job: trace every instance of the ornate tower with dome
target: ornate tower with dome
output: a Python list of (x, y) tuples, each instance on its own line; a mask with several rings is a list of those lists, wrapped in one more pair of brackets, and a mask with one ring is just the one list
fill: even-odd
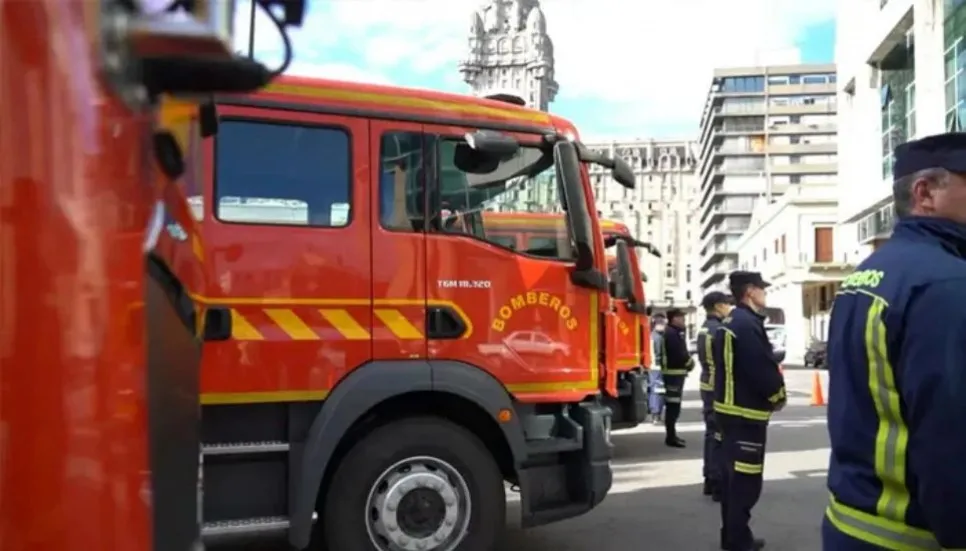
[(554, 53), (552, 40), (547, 32), (545, 17), (539, 5), (539, 0), (489, 0), (471, 15), (468, 37), (468, 56), (458, 65), (464, 80), (476, 95), (511, 94), (531, 107), (547, 111), (558, 90), (558, 85), (554, 77)]

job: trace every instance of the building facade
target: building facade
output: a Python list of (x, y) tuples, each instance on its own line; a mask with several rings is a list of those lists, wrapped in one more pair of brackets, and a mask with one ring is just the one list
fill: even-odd
[(839, 120), (842, 155), (840, 197), (840, 220), (846, 249), (857, 259), (863, 258), (890, 234), (895, 218), (891, 197), (893, 152), (896, 146), (908, 140), (949, 130), (966, 131), (966, 0), (854, 0), (842, 3), (838, 14), (836, 59), (838, 70)]
[(547, 111), (559, 88), (554, 75), (554, 52), (553, 43), (547, 31), (546, 20), (538, 0), (489, 0), (480, 10), (472, 13), (468, 37), (468, 56), (458, 65), (464, 80), (470, 86), (473, 94), (481, 96), (508, 94), (518, 98), (528, 106)]
[(624, 188), (612, 180), (607, 170), (596, 166), (591, 167), (591, 180), (600, 217), (625, 223), (637, 239), (651, 244), (662, 254), (659, 258), (639, 249), (641, 268), (647, 278), (646, 289), (649, 304), (661, 308), (677, 307), (691, 310), (700, 300), (693, 296), (693, 245), (696, 234), (693, 215), (697, 199), (695, 144), (689, 141), (655, 140), (626, 140), (585, 143), (590, 149), (604, 153), (612, 157), (619, 156), (631, 165), (636, 175), (637, 187), (632, 190)]
[(782, 65), (715, 70), (702, 118), (698, 160), (697, 243), (694, 262), (696, 292), (701, 293), (725, 286), (728, 273), (738, 268), (739, 245), (759, 203), (772, 204), (788, 190), (800, 185), (828, 185), (837, 182), (836, 91), (835, 66), (830, 64)]
[(846, 259), (845, 253), (835, 247), (838, 217), (837, 185), (833, 183), (793, 185), (773, 203), (761, 201), (757, 204), (748, 228), (737, 243), (739, 269), (758, 271), (773, 285), (768, 290), (769, 322), (783, 327), (786, 363), (801, 364), (807, 347), (813, 339), (826, 340), (831, 305), (839, 284), (855, 266)]

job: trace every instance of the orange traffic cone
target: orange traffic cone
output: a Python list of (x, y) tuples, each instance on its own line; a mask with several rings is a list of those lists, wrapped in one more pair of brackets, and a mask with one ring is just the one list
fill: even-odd
[(819, 371), (815, 370), (813, 373), (812, 394), (810, 406), (822, 406), (826, 405), (822, 387), (822, 383)]

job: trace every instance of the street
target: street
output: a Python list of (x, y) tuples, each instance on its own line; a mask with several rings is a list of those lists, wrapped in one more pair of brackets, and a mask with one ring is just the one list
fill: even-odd
[[(650, 425), (615, 433), (614, 487), (601, 505), (587, 515), (544, 527), (523, 531), (514, 527), (519, 515), (512, 495), (508, 516), (511, 527), (504, 551), (534, 551), (542, 549), (561, 551), (625, 551), (639, 548), (705, 550), (718, 550), (719, 507), (701, 494), (701, 440), (703, 432), (696, 374), (688, 378), (680, 431), (689, 444), (683, 451), (666, 447), (663, 441), (663, 428)], [(770, 548), (786, 551), (809, 551), (821, 548), (819, 528), (827, 497), (825, 478), (828, 461), (828, 445), (825, 421), (825, 407), (810, 407), (812, 370), (786, 370), (785, 375), (790, 398), (788, 406), (774, 417), (770, 426), (763, 495), (753, 514), (753, 527), (757, 536), (765, 538)]]

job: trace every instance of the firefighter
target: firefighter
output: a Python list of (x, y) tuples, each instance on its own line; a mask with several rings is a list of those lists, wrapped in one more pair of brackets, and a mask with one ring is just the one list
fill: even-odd
[(721, 450), (723, 483), (721, 489), (721, 549), (728, 551), (750, 551), (764, 548), (764, 540), (754, 538), (749, 526), (751, 511), (760, 497), (768, 422), (773, 411), (781, 410), (786, 402), (785, 386), (764, 327), (765, 290), (769, 285), (758, 272), (735, 271), (730, 276), (730, 288), (737, 304), (713, 337), (714, 389), (714, 408), (717, 425), (722, 434)]
[(668, 447), (685, 448), (685, 441), (677, 436), (676, 425), (681, 409), (684, 383), (687, 375), (694, 367), (694, 361), (690, 356), (684, 334), (685, 316), (682, 310), (672, 309), (667, 312), (667, 323), (663, 336), (661, 366), (662, 378), (664, 383), (665, 415), (664, 420), (666, 436), (665, 442)]
[(828, 343), (829, 389), (828, 424), (832, 452), (828, 480), (830, 498), (823, 524), (823, 547), (826, 551), (966, 549), (966, 521), (962, 508), (966, 498), (966, 342), (966, 133), (947, 133), (901, 144), (895, 151), (893, 195), (897, 223), (890, 238), (843, 281), (831, 314)]
[(702, 412), (705, 424), (703, 461), (704, 495), (709, 496), (716, 502), (720, 501), (720, 483), (721, 479), (719, 453), (721, 435), (716, 427), (713, 406), (714, 368), (712, 353), (712, 339), (723, 319), (731, 312), (731, 298), (724, 293), (715, 291), (707, 294), (702, 301), (702, 306), (706, 312), (706, 319), (697, 336), (697, 351), (700, 368), (700, 391), (702, 402)]

